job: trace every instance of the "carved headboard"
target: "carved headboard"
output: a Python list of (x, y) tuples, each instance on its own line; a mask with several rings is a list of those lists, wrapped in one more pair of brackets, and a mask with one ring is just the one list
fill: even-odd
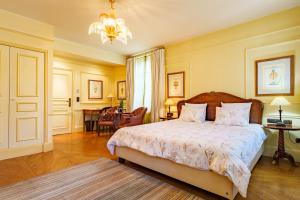
[(180, 116), (181, 108), (185, 103), (199, 103), (197, 104), (203, 103), (207, 103), (207, 105), (206, 120), (210, 121), (214, 121), (215, 119), (216, 107), (220, 107), (221, 106), (221, 102), (226, 103), (241, 103), (252, 102), (250, 114), (250, 123), (254, 123), (261, 124), (262, 122), (263, 107), (263, 103), (261, 101), (254, 99), (244, 99), (227, 93), (219, 92), (212, 92), (208, 93), (203, 93), (193, 97), (187, 100), (183, 100), (178, 102), (177, 107), (178, 112), (178, 116)]

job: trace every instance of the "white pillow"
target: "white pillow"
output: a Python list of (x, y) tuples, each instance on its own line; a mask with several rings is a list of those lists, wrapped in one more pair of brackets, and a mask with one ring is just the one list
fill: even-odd
[(183, 121), (194, 122), (204, 122), (206, 117), (206, 104), (195, 104), (191, 106), (191, 104), (186, 105), (182, 106), (182, 110), (179, 119)]
[(214, 124), (221, 125), (240, 126), (245, 126), (249, 125), (249, 114), (244, 110), (241, 108), (224, 108), (216, 107), (216, 116)]
[(253, 102), (243, 103), (225, 103), (221, 102), (222, 107), (231, 108), (238, 108), (236, 107), (241, 108), (249, 109), (250, 110), (252, 103)]
[(195, 114), (196, 119), (194, 120), (197, 122), (205, 122), (206, 116), (206, 110), (207, 106), (206, 102), (205, 104), (195, 104), (185, 103), (185, 107), (186, 106), (192, 109)]
[(245, 112), (244, 114), (248, 116), (248, 121), (247, 119), (248, 123), (250, 118), (250, 113), (252, 102), (246, 103), (223, 103), (222, 101), (221, 106), (222, 104), (222, 108), (238, 110), (240, 110), (240, 112)]

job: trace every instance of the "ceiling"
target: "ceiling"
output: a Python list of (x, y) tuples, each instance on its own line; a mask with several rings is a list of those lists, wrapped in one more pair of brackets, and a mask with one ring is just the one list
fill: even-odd
[(135, 53), (161, 45), (172, 43), (199, 35), (235, 25), (290, 8), (300, 5), (300, 0), (117, 0), (116, 8), (117, 12), (117, 16), (124, 18), (127, 25), (133, 34), (133, 39), (128, 41), (128, 46), (116, 41), (112, 44), (108, 43), (103, 45), (97, 35), (89, 36), (87, 32), (89, 24), (97, 20), (99, 13), (107, 11), (109, 7), (108, 0), (4, 0), (0, 0), (0, 8), (50, 24), (55, 27), (55, 37), (61, 38), (126, 55)]

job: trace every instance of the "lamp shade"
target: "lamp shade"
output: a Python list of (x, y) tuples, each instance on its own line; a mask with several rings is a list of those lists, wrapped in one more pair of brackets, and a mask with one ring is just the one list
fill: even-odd
[(283, 106), (290, 105), (290, 103), (283, 97), (276, 97), (271, 103), (271, 105), (276, 106)]
[(112, 93), (108, 93), (110, 94), (106, 97), (109, 98), (114, 98), (114, 95)]
[(170, 106), (174, 105), (174, 101), (171, 99), (167, 99), (165, 103), (165, 105)]

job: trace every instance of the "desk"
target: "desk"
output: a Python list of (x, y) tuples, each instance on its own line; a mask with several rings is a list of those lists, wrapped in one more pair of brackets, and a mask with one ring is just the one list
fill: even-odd
[(83, 132), (88, 131), (93, 131), (94, 129), (94, 125), (96, 121), (96, 124), (98, 120), (101, 113), (102, 113), (102, 109), (83, 109)]

